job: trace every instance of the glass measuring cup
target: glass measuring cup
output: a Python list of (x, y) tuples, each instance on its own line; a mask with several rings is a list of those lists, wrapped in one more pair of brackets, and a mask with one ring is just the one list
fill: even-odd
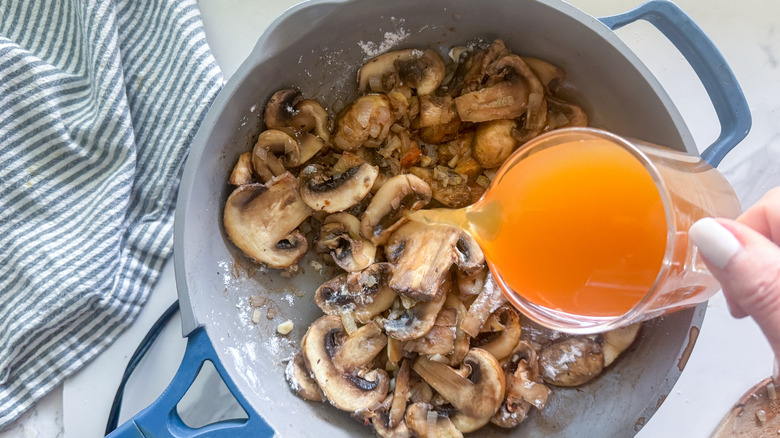
[(457, 226), (472, 235), (482, 248), (494, 277), (509, 301), (531, 319), (557, 330), (583, 334), (604, 331), (654, 317), (706, 301), (720, 288), (706, 268), (688, 237), (688, 228), (698, 219), (709, 216), (736, 217), (741, 211), (737, 196), (723, 176), (700, 157), (590, 128), (570, 128), (550, 132), (525, 144), (511, 155), (497, 172), (490, 187), (480, 201), (463, 209), (420, 210), (409, 215), (412, 220)]

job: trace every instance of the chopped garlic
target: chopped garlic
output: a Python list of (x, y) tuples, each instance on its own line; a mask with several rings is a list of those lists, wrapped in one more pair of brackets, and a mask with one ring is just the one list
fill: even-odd
[(277, 326), (277, 332), (282, 335), (286, 335), (290, 333), (294, 327), (294, 323), (291, 320), (287, 320)]
[(261, 311), (259, 308), (255, 308), (252, 313), (251, 318), (252, 323), (257, 324), (259, 321), (261, 317)]

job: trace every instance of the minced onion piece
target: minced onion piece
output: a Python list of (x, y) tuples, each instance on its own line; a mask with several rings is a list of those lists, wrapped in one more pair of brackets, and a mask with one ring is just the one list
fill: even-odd
[(354, 314), (351, 310), (348, 311), (341, 311), (341, 317), (342, 323), (348, 335), (352, 336), (351, 335), (358, 330), (357, 325), (355, 321)]

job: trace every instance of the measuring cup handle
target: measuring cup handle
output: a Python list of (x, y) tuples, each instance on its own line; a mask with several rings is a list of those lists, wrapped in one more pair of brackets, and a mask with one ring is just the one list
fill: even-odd
[[(198, 328), (189, 335), (184, 357), (176, 374), (169, 385), (157, 400), (118, 428), (108, 436), (112, 438), (135, 438), (165, 436), (180, 437), (274, 437), (274, 431), (259, 414), (254, 411), (230, 378), (219, 360), (208, 336), (203, 328)], [(178, 414), (177, 405), (193, 383), (205, 361), (211, 362), (227, 387), (248, 416), (247, 419), (221, 421), (196, 429), (187, 426)]]
[(659, 30), (682, 54), (691, 66), (703, 84), (712, 102), (721, 126), (720, 136), (702, 153), (702, 157), (712, 165), (717, 166), (727, 153), (737, 145), (748, 133), (752, 124), (751, 114), (745, 97), (731, 69), (722, 55), (700, 27), (674, 3), (664, 0), (652, 0), (630, 11), (617, 15), (599, 18), (601, 22), (611, 29), (615, 30), (641, 19), (646, 20)]

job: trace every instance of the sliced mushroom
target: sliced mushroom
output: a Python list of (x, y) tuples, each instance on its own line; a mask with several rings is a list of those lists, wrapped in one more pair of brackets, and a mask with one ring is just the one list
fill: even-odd
[(512, 82), (503, 82), (456, 97), (455, 102), (460, 119), (465, 122), (482, 122), (499, 119), (512, 119), (520, 117), (526, 110), (528, 103), (528, 89), (522, 80)]
[(383, 184), (376, 193), (364, 214), (361, 223), (361, 233), (375, 244), (382, 244), (389, 238), (391, 233), (407, 221), (403, 216), (406, 211), (417, 210), (426, 205), (431, 199), (431, 187), (421, 179), (413, 175), (403, 174), (392, 177)]
[(288, 172), (263, 184), (249, 184), (241, 186), (234, 190), (227, 200), (223, 216), (225, 230), (231, 241), (249, 257), (272, 268), (282, 269), (293, 265), (305, 254), (308, 248), (306, 238), (296, 228), (311, 214), (311, 210), (301, 199), (298, 190), (297, 180)]
[(342, 343), (346, 336), (340, 318), (332, 316), (324, 316), (313, 322), (302, 340), (302, 351), (307, 366), (328, 400), (337, 408), (350, 412), (367, 409), (379, 403), (385, 398), (389, 385), (389, 378), (385, 371), (378, 369), (365, 370), (351, 369), (345, 369), (334, 362), (334, 358), (338, 353)]
[(396, 297), (396, 293), (388, 286), (388, 280), (392, 273), (392, 266), (387, 263), (376, 263), (361, 271), (340, 275), (321, 285), (315, 292), (315, 301), (325, 314), (339, 317), (344, 311), (352, 312), (356, 320), (364, 324), (368, 323), (373, 317), (386, 310), (392, 305)]
[(444, 307), (438, 314), (433, 327), (423, 336), (408, 342), (403, 346), (406, 351), (429, 355), (450, 355), (454, 350), (454, 343), (456, 336), (457, 314), (457, 309), (449, 307)]
[(264, 118), (267, 129), (281, 129), (290, 125), (293, 118), (297, 113), (296, 107), (302, 99), (301, 91), (294, 88), (279, 90), (272, 95), (265, 107)]
[(441, 57), (435, 52), (429, 49), (421, 52), (419, 50), (413, 51), (412, 56), (409, 60), (397, 62), (399, 74), (402, 83), (409, 85), (417, 91), (418, 95), (427, 95), (432, 93), (437, 89), (444, 79), (446, 71), (445, 65)]
[(310, 164), (301, 171), (301, 196), (304, 201), (315, 210), (333, 213), (345, 210), (360, 202), (370, 191), (378, 174), (378, 167), (363, 163), (357, 166), (350, 168), (340, 175), (333, 175), (320, 165)]
[(384, 94), (371, 94), (358, 98), (344, 109), (337, 121), (332, 140), (334, 145), (344, 151), (354, 151), (370, 140), (380, 143), (385, 139), (395, 120), (389, 99)]
[(524, 421), (531, 407), (534, 406), (538, 409), (543, 410), (550, 392), (548, 387), (538, 382), (539, 373), (535, 349), (528, 343), (522, 340), (512, 352), (509, 358), (503, 365), (506, 381), (506, 395), (501, 407), (491, 420), (491, 422), (501, 427), (509, 428), (514, 427)]
[(500, 330), (487, 334), (482, 334), (472, 341), (472, 345), (483, 349), (491, 353), (494, 357), (500, 361), (506, 358), (510, 355), (520, 339), (522, 329), (520, 323), (519, 316), (514, 308), (508, 305), (502, 305), (490, 316), (495, 316)]
[(376, 246), (360, 235), (360, 221), (349, 213), (342, 212), (329, 215), (325, 220), (320, 230), (320, 234), (317, 243), (317, 249), (321, 252), (326, 252), (330, 254), (337, 265), (348, 272), (356, 272), (364, 269), (375, 262)]
[(511, 133), (516, 129), (517, 123), (513, 120), (508, 120), (502, 119), (481, 123), (477, 127), (472, 146), (473, 147), (472, 156), (480, 165), (486, 168), (492, 168), (500, 166), (511, 154), (517, 146), (517, 142)]
[(543, 349), (539, 356), (539, 362), (543, 379), (548, 383), (559, 386), (577, 386), (585, 383), (601, 373), (604, 367), (604, 357), (601, 345), (590, 337), (574, 337), (553, 344)]
[(424, 356), (418, 357), (413, 366), (413, 370), (419, 375), (435, 390), (458, 410), (451, 418), (452, 422), (461, 432), (466, 433), (476, 430), (487, 423), (498, 410), (504, 398), (505, 386), (505, 378), (499, 362), (487, 351), (477, 348), (472, 348), (462, 362), (471, 369), (469, 375), (464, 377), (454, 369), (442, 363), (432, 361)]
[[(460, 122), (456, 108), (451, 96), (439, 96), (430, 95), (426, 96), (421, 96), (419, 100), (420, 104), (420, 109), (418, 123), (419, 127), (429, 127), (449, 124), (454, 121)], [(457, 133), (457, 125), (455, 130)]]
[[(257, 172), (261, 173), (260, 166), (264, 165), (267, 167), (271, 166), (267, 162), (268, 158), (262, 154), (261, 150), (268, 153), (281, 154), (277, 157), (280, 164), (286, 168), (297, 167), (300, 163), (301, 153), (300, 146), (294, 137), (282, 130), (270, 129), (260, 134), (253, 150), (253, 164)], [(270, 168), (271, 172), (276, 169)]]
[(240, 155), (229, 179), (229, 184), (238, 186), (252, 183), (254, 182), (252, 164), (252, 155), (249, 151)]
[(395, 378), (395, 388), (393, 392), (393, 398), (388, 417), (388, 426), (393, 428), (403, 421), (404, 414), (406, 409), (410, 386), (410, 363), (408, 359), (404, 359)]
[(484, 254), (478, 243), (468, 233), (461, 233), (455, 247), (457, 258), (456, 263), (461, 271), (467, 274), (475, 273), (482, 270), (485, 266), (485, 259)]
[(426, 403), (431, 403), (434, 397), (434, 393), (430, 386), (426, 382), (415, 375), (410, 383), (409, 400), (413, 403), (421, 402)]
[(455, 248), (462, 232), (453, 227), (442, 225), (428, 225), (417, 222), (409, 222), (393, 233), (386, 245), (385, 250), (388, 261), (395, 264), (395, 272), (390, 282), (390, 286), (398, 293), (417, 300), (429, 301), (437, 297), (440, 290), (440, 286), (445, 280), (450, 268), (457, 259)]
[(469, 336), (474, 337), (478, 336), (481, 328), (492, 312), (494, 312), (502, 305), (506, 303), (506, 299), (500, 287), (493, 278), (492, 274), (488, 273), (483, 287), (481, 291), (469, 308), (461, 327)]
[(383, 411), (371, 419), (371, 423), (377, 435), (382, 438), (412, 438), (413, 434), (409, 429), (404, 421), (399, 422), (395, 427), (390, 427), (388, 423), (388, 414)]
[(545, 125), (546, 117), (546, 102), (544, 98), (544, 87), (539, 79), (533, 71), (523, 59), (516, 55), (510, 54), (494, 61), (488, 68), (487, 72), (490, 77), (489, 81), (493, 81), (498, 80), (513, 83), (524, 82), (527, 87), (528, 93), (526, 110), (524, 128), (529, 130), (540, 129)]
[(556, 94), (565, 79), (565, 71), (548, 62), (537, 58), (529, 57), (522, 57), (522, 59), (538, 78), (543, 85), (547, 94)]
[(362, 67), (358, 70), (358, 88), (360, 92), (388, 93), (399, 84), (399, 80), (396, 62), (401, 61), (407, 61), (412, 58), (415, 51), (414, 49), (401, 49), (381, 54), (365, 62)]
[(410, 169), (410, 173), (424, 180), (431, 188), (433, 198), (449, 208), (460, 208), (471, 204), (471, 194), (467, 183), (467, 179), (445, 166), (438, 166), (433, 169), (414, 167)]
[(469, 337), (461, 328), (462, 323), (467, 313), (467, 309), (455, 292), (447, 295), (444, 308), (452, 308), (456, 310), (456, 317), (455, 338), (453, 342), (453, 350), (447, 357), (447, 363), (452, 366), (460, 364), (468, 352), (470, 343)]
[(326, 110), (317, 102), (313, 100), (306, 99), (299, 102), (295, 107), (295, 114), (289, 119), (289, 125), (296, 129), (307, 133), (313, 131), (316, 136), (326, 142), (330, 142), (330, 133), (328, 125), (328, 115)]
[(415, 304), (393, 319), (388, 318), (384, 324), (384, 328), (389, 336), (401, 341), (407, 341), (419, 338), (425, 335), (435, 324), (438, 314), (443, 306), (450, 287), (450, 281), (445, 281), (442, 285), (434, 300), (430, 301), (421, 301)]
[(425, 438), (461, 438), (464, 436), (446, 415), (440, 415), (434, 410), (432, 406), (426, 403), (413, 403), (407, 407), (406, 411), (405, 420), (407, 426), (416, 437)]
[(467, 273), (460, 270), (456, 270), (456, 277), (459, 294), (464, 297), (475, 297), (479, 295), (484, 288), (485, 283), (489, 270), (485, 267), (484, 267), (473, 273)]
[(565, 127), (583, 127), (588, 125), (588, 117), (584, 110), (580, 107), (571, 103), (548, 96), (546, 97), (547, 105), (547, 124), (543, 131), (548, 131)]
[(611, 365), (618, 356), (624, 351), (636, 340), (641, 324), (642, 323), (635, 323), (628, 326), (611, 330), (600, 335), (600, 339), (604, 358), (604, 367)]
[(289, 386), (294, 393), (305, 400), (316, 401), (325, 401), (325, 397), (315, 380), (311, 376), (310, 372), (307, 367), (301, 351), (298, 351), (289, 359), (285, 369), (285, 378)]
[(387, 343), (387, 338), (375, 321), (371, 321), (360, 328), (345, 339), (333, 355), (333, 363), (339, 371), (346, 372), (364, 367), (369, 364), (378, 353), (383, 350)]

